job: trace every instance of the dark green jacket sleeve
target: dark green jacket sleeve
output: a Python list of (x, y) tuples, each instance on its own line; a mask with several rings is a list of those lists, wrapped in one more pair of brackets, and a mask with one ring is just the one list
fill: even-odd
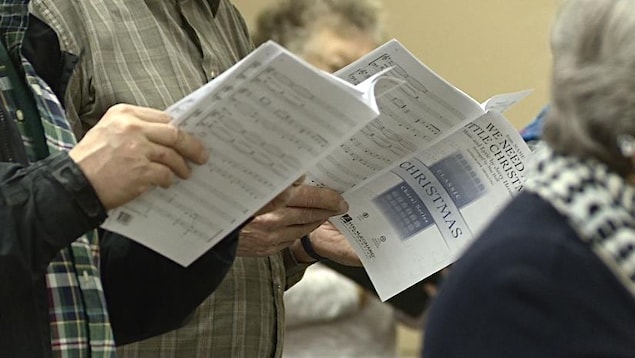
[[(76, 165), (66, 154), (62, 153), (28, 166), (2, 162), (0, 166), (0, 248), (0, 296), (6, 293), (8, 299), (31, 287), (32, 281), (42, 276), (55, 255), (84, 233), (97, 227), (106, 218), (106, 213), (89, 183)], [(110, 232), (100, 231), (101, 274), (110, 317), (117, 344), (123, 344), (157, 335), (179, 327), (195, 309), (220, 283), (232, 264), (235, 255), (238, 229), (187, 268), (183, 267), (129, 239)]]
[(0, 163), (0, 222), (2, 226), (0, 233), (0, 277), (6, 276), (8, 280), (0, 279), (0, 285), (2, 292), (11, 292), (11, 285), (21, 283), (16, 277), (34, 277), (44, 274), (49, 263), (62, 248), (66, 247), (85, 232), (99, 225), (106, 215), (93, 190), (79, 169), (67, 154), (59, 154), (25, 167), (21, 165), (4, 162)]
[[(237, 242), (238, 229), (188, 267), (184, 268), (149, 249), (117, 234), (102, 231), (100, 236), (101, 276), (116, 343), (121, 345), (162, 333), (179, 327), (201, 302), (219, 285), (234, 259)], [(57, 36), (50, 27), (32, 15), (23, 48), (24, 55), (30, 60), (36, 71), (50, 86), (59, 98), (63, 98), (69, 77), (77, 61), (72, 55), (61, 52)], [(85, 231), (98, 226), (98, 222), (90, 221), (84, 225), (83, 218), (78, 217), (74, 220), (59, 220), (51, 219), (58, 226), (72, 225), (67, 229), (55, 228), (63, 232), (47, 250), (47, 254), (38, 261), (42, 270), (55, 252), (71, 242), (66, 231), (76, 229), (71, 236), (75, 238)], [(53, 207), (41, 212), (54, 214), (57, 210)], [(51, 196), (51, 200), (68, 202), (69, 198), (62, 199)]]
[(90, 195), (92, 189), (75, 163), (65, 154), (59, 154), (27, 166), (0, 161), (0, 308), (0, 357), (49, 357), (51, 348), (50, 343), (48, 299), (44, 274), (49, 264), (62, 248), (66, 247), (84, 232), (99, 225), (105, 214), (95, 195)]

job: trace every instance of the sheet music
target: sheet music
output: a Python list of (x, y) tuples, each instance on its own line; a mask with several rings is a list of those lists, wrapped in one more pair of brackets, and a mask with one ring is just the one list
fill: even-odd
[(522, 100), (534, 91), (531, 89), (516, 92), (496, 95), (491, 97), (487, 100), (481, 104), (481, 106), (485, 112), (490, 111), (495, 111), (501, 113), (503, 113), (514, 105)]
[(312, 68), (276, 44), (266, 43), (222, 76), (180, 101), (169, 109), (179, 126), (201, 139), (210, 152), (210, 160), (206, 165), (194, 167), (192, 179), (178, 182), (168, 189), (156, 188), (130, 203), (111, 212), (103, 227), (130, 237), (186, 266), (223, 238), (309, 169), (320, 159), (378, 114), (369, 103), (364, 102), (358, 91), (334, 83), (327, 75)]
[(380, 115), (320, 162), (309, 172), (308, 177), (314, 184), (331, 188), (340, 192), (345, 192), (366, 181), (374, 175), (379, 173), (392, 163), (434, 143), (442, 140), (464, 124), (484, 114), (487, 110), (504, 111), (528, 95), (532, 91), (525, 91), (495, 96), (481, 106), (477, 101), (443, 79), (422, 63), (402, 45), (396, 40), (391, 40), (357, 61), (339, 71), (335, 75), (353, 84), (357, 84), (379, 72), (389, 69), (386, 76), (401, 80), (402, 84), (397, 86), (381, 80), (375, 88)]
[(381, 112), (380, 116), (356, 134), (323, 160), (307, 175), (314, 183), (344, 192), (382, 170), (391, 163), (412, 153), (451, 132), (467, 120), (475, 118), (484, 113), (478, 102), (441, 78), (423, 64), (397, 41), (392, 40), (335, 74), (335, 75), (356, 85), (380, 71), (391, 68), (386, 75), (402, 80), (402, 84), (386, 91), (381, 86), (390, 84), (380, 81), (374, 91), (381, 93), (376, 101)]
[(462, 251), (498, 211), (516, 194), (522, 189), (526, 172), (525, 165), (530, 159), (530, 150), (510, 123), (499, 112), (487, 112), (448, 137), (392, 165), (389, 170), (343, 195), (350, 205), (349, 212), (330, 221), (349, 239), (358, 254), (380, 298), (386, 300), (455, 261)]

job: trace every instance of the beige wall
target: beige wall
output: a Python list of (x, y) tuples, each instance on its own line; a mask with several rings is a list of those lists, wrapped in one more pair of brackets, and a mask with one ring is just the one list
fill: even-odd
[[(534, 93), (507, 113), (507, 117), (519, 128), (529, 121), (547, 101), (550, 60), (548, 41), (549, 27), (557, 6), (557, 0), (448, 0), (440, 1), (418, 0), (384, 0), (383, 5), (386, 15), (386, 23), (389, 34), (399, 40), (427, 65), (450, 82), (480, 102), (495, 94), (531, 88), (535, 89)], [(247, 21), (251, 26), (255, 14), (264, 7), (275, 2), (275, 0), (234, 0), (235, 4), (243, 13)]]

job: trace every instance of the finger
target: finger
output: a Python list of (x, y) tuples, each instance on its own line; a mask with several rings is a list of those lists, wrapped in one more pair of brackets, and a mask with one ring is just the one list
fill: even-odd
[(204, 164), (208, 160), (209, 154), (201, 142), (191, 135), (169, 124), (153, 123), (147, 123), (144, 127), (144, 132), (147, 138), (152, 142), (172, 148), (187, 160), (200, 164)]
[(318, 222), (321, 224), (328, 220), (329, 218), (338, 214), (337, 212), (329, 210), (323, 209), (304, 208), (288, 206), (280, 209), (281, 213), (285, 215), (286, 218), (290, 225), (295, 225), (308, 224)]
[(174, 175), (172, 171), (167, 166), (157, 163), (149, 163), (148, 167), (141, 177), (141, 181), (143, 186), (142, 191), (148, 190), (146, 189), (151, 186), (156, 185), (160, 186), (164, 188), (171, 186), (174, 180)]
[(293, 242), (310, 233), (318, 227), (319, 227), (321, 223), (317, 222), (301, 225), (294, 225), (276, 228), (275, 230), (270, 230), (269, 228), (261, 226), (253, 221), (241, 230), (241, 237), (247, 237), (258, 240), (262, 244), (269, 246), (284, 247), (290, 246)]
[(138, 106), (123, 103), (119, 103), (109, 108), (104, 118), (115, 118), (129, 116), (142, 120), (145, 122), (168, 124), (171, 120), (170, 115), (165, 112), (151, 108)]
[(167, 167), (178, 176), (184, 179), (188, 178), (191, 174), (191, 170), (184, 158), (180, 155), (172, 148), (156, 144), (151, 144), (146, 156), (150, 162), (161, 164)]
[(281, 227), (295, 225), (301, 225), (315, 223), (322, 224), (332, 216), (334, 215), (334, 212), (322, 209), (301, 208), (295, 207), (290, 207), (286, 206), (275, 210), (271, 212), (256, 216), (252, 222), (253, 222), (266, 229), (270, 230), (274, 230)]
[(288, 187), (269, 202), (262, 207), (255, 215), (261, 215), (285, 207), (289, 201), (295, 194), (299, 188), (299, 186), (294, 186), (292, 185)]
[(147, 122), (164, 124), (168, 124), (171, 120), (171, 116), (165, 112), (155, 109), (147, 107), (135, 106), (131, 105), (127, 105), (126, 110), (139, 119)]
[(242, 255), (253, 255), (260, 256), (264, 253), (268, 255), (275, 253), (286, 247), (292, 245), (295, 240), (295, 238), (282, 237), (279, 231), (272, 232), (267, 230), (264, 230), (256, 225), (254, 225), (252, 220), (252, 222), (245, 226), (240, 232), (238, 248)]
[(279, 195), (266, 204), (254, 214), (258, 217), (264, 214), (265, 214), (273, 212), (276, 210), (280, 209), (285, 205), (288, 200), (289, 199), (285, 196), (282, 197)]
[(335, 213), (335, 214), (328, 215), (331, 216), (345, 213), (348, 209), (348, 205), (342, 196), (338, 193), (330, 189), (316, 187), (308, 185), (302, 185), (298, 187), (297, 193), (289, 200), (287, 205), (297, 207), (313, 208), (324, 209)]
[(322, 224), (321, 221), (302, 224), (283, 226), (278, 227), (273, 230), (252, 221), (249, 225), (255, 225), (253, 226), (261, 231), (265, 230), (269, 235), (272, 239), (271, 241), (279, 242), (283, 242), (296, 240), (312, 232)]
[(306, 175), (302, 175), (302, 176), (292, 183), (292, 186), (299, 186), (303, 184), (306, 178)]
[(423, 289), (426, 294), (431, 297), (435, 297), (438, 291), (436, 285), (429, 283), (424, 283), (423, 285)]
[(192, 135), (182, 130), (177, 130), (177, 139), (175, 145), (175, 149), (182, 155), (187, 159), (194, 162), (198, 164), (202, 164), (206, 163), (209, 157), (209, 153), (205, 147), (202, 142)]
[(296, 225), (285, 227), (279, 230), (278, 235), (286, 242), (292, 243), (293, 241), (301, 239), (302, 237), (311, 233), (321, 225), (321, 222), (315, 222), (301, 225)]

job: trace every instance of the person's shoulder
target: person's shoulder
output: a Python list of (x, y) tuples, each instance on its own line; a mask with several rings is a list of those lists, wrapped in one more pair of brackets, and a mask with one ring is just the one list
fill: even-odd
[(522, 192), (506, 206), (502, 209), (489, 225), (476, 239), (462, 260), (470, 261), (475, 260), (493, 264), (491, 256), (495, 256), (495, 265), (518, 265), (523, 264), (543, 266), (553, 261), (560, 250), (565, 246), (576, 246), (577, 235), (565, 217), (555, 210), (551, 204), (532, 193)]
[(52, 28), (58, 37), (62, 50), (78, 55), (81, 51), (78, 47), (78, 43), (82, 43), (80, 39), (86, 36), (85, 24), (91, 19), (86, 19), (86, 13), (82, 12), (80, 8), (81, 2), (73, 0), (31, 0), (29, 8), (32, 15), (36, 17)]
[(461, 281), (477, 281), (483, 290), (502, 290), (501, 293), (515, 291), (560, 293), (567, 297), (572, 292), (584, 291), (586, 287), (600, 283), (603, 286), (616, 283), (601, 260), (592, 249), (591, 244), (580, 237), (567, 218), (561, 214), (548, 202), (533, 193), (524, 192), (520, 194), (506, 207), (499, 214), (466, 251), (453, 267), (453, 272), (462, 277)]
[(73, 0), (31, 0), (29, 4), (29, 9), (32, 14), (40, 18), (49, 19), (55, 19), (59, 13), (69, 15), (55, 20), (57, 22), (73, 20), (72, 13), (75, 12), (78, 7), (78, 2)]
[(217, 20), (226, 22), (225, 28), (239, 35), (236, 40), (240, 43), (243, 51), (250, 52), (253, 48), (253, 46), (247, 24), (244, 17), (237, 7), (231, 1), (220, 0), (216, 16)]

